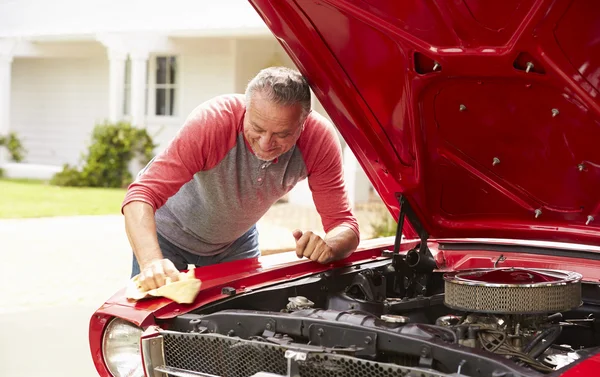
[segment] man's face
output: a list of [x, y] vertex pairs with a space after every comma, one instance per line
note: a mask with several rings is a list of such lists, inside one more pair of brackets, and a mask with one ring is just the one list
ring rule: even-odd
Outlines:
[[299, 138], [301, 131], [303, 122], [301, 105], [285, 106], [276, 104], [268, 100], [259, 92], [255, 92], [252, 96], [244, 121], [244, 134], [254, 153], [260, 159], [266, 161], [271, 161], [290, 150]]

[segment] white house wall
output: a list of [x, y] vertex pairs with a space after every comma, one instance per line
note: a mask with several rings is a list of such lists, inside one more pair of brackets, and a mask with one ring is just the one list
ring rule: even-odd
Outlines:
[[61, 165], [65, 163], [76, 164], [90, 137], [90, 133], [96, 122], [102, 121], [106, 117], [107, 107], [108, 65], [105, 57], [90, 57], [85, 59], [61, 58], [42, 59], [32, 58], [15, 58], [12, 64], [11, 130], [17, 132], [22, 139], [27, 152], [26, 162], [36, 164]]
[[106, 48], [99, 43], [87, 41], [59, 41], [29, 42], [22, 40], [17, 42], [12, 52], [15, 57], [48, 58], [83, 58], [98, 57], [105, 60], [106, 52]]
[[150, 133], [155, 136], [155, 140], [159, 145], [158, 150], [163, 149], [174, 136], [192, 110], [204, 101], [221, 94], [231, 93], [235, 90], [234, 73], [234, 59], [231, 40], [223, 38], [214, 38], [201, 40], [197, 39], [182, 39], [173, 40], [172, 51], [154, 54], [175, 54], [178, 58], [179, 73], [177, 78], [179, 83], [178, 91], [179, 95], [177, 110], [178, 114], [174, 117], [156, 117], [148, 114], [146, 125]]
[[285, 66], [294, 67], [292, 63], [274, 38], [254, 39], [244, 38], [240, 38], [235, 41], [236, 66], [235, 70], [236, 82], [236, 92], [243, 93], [249, 81], [262, 69], [270, 65], [280, 62]]
[[180, 100], [178, 108], [179, 117], [160, 118], [149, 116], [146, 123], [151, 133], [156, 134], [155, 138], [159, 145], [159, 149], [164, 148], [175, 134], [189, 113], [201, 103], [215, 96], [228, 93], [243, 93], [248, 82], [260, 69], [264, 68], [270, 64], [280, 62], [289, 67], [295, 67], [276, 41], [272, 38], [240, 38], [236, 39], [222, 38], [171, 38], [165, 51], [153, 54], [173, 54], [178, 56], [180, 69]]
[[[21, 137], [28, 152], [26, 160], [27, 164], [60, 166], [66, 163], [77, 164], [82, 153], [86, 152], [94, 125], [109, 118], [109, 84], [109, 50], [98, 41], [68, 41], [39, 41], [18, 45], [12, 67], [12, 75], [10, 129]], [[173, 55], [177, 57], [176, 115], [167, 117], [154, 115], [153, 90], [148, 91], [148, 108], [143, 122], [158, 145], [157, 151], [163, 150], [173, 138], [193, 109], [203, 102], [217, 95], [234, 92], [243, 93], [247, 83], [260, 69], [275, 64], [294, 67], [294, 64], [274, 38], [258, 37], [171, 37], [160, 39], [149, 54], [149, 78], [154, 76], [154, 61], [157, 56]], [[367, 200], [370, 186], [363, 172], [358, 168], [357, 175], [352, 174], [357, 184], [353, 190], [355, 201], [360, 202]], [[292, 202], [312, 204], [312, 197], [304, 181], [289, 197]], [[328, 116], [320, 103], [316, 100], [312, 107], [321, 114]]]

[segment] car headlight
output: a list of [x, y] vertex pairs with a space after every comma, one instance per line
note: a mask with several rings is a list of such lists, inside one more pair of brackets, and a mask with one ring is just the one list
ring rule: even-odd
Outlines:
[[119, 318], [114, 318], [108, 325], [103, 336], [102, 347], [104, 360], [111, 374], [115, 377], [143, 377], [144, 375], [140, 350], [140, 340], [142, 333], [142, 329], [126, 321]]

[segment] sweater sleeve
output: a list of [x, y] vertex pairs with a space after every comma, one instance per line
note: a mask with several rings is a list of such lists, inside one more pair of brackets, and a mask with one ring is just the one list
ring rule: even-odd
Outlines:
[[122, 212], [124, 206], [133, 201], [140, 201], [150, 204], [155, 212], [186, 183], [190, 181], [197, 172], [210, 169], [215, 166], [235, 144], [240, 115], [243, 111], [243, 106], [239, 99], [234, 97], [220, 96], [199, 105], [188, 117], [182, 127], [165, 149], [155, 156], [151, 162], [142, 170], [134, 182], [129, 186], [121, 207]]
[[308, 173], [308, 183], [317, 210], [320, 215], [325, 233], [339, 226], [345, 226], [353, 230], [360, 240], [359, 225], [351, 209], [343, 176], [342, 150], [338, 137], [333, 126], [322, 116], [312, 113], [304, 130], [305, 135], [299, 141], [299, 146], [304, 157]]

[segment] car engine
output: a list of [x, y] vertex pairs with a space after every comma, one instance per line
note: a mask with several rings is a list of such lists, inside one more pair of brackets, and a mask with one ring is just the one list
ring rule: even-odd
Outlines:
[[[559, 322], [562, 318], [561, 312], [577, 308], [581, 305], [581, 275], [571, 272], [515, 268], [460, 272], [445, 275], [445, 306], [467, 313], [460, 317], [449, 315], [438, 318], [435, 324], [452, 329], [457, 335], [458, 343], [470, 347], [478, 348], [512, 358], [540, 371], [553, 371], [577, 359], [578, 355], [566, 346], [551, 353], [545, 353], [561, 334], [563, 328]], [[544, 353], [544, 359], [539, 359]]]
[[594, 317], [600, 313], [598, 284], [582, 283], [580, 275], [575, 272], [511, 267], [471, 270], [448, 273], [434, 271], [432, 260], [415, 248], [405, 255], [390, 253], [388, 259], [380, 259], [350, 267], [339, 268], [313, 276], [277, 284], [254, 291], [222, 290], [231, 297], [163, 323], [166, 362], [179, 368], [219, 376], [473, 376], [541, 376], [564, 368], [598, 351], [600, 343], [600, 322]]

